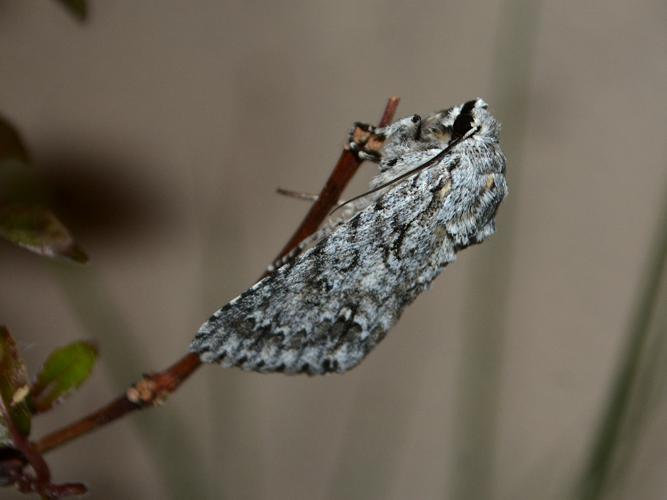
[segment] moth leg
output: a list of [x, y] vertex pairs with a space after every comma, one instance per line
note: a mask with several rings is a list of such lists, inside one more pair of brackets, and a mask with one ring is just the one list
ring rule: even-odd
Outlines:
[[278, 187], [276, 190], [277, 193], [281, 195], [295, 199], [313, 202], [317, 201], [318, 197], [318, 194], [291, 190], [286, 189]]
[[378, 164], [382, 159], [380, 151], [384, 143], [386, 136], [378, 131], [375, 126], [368, 124], [359, 122], [355, 122], [353, 128], [349, 131], [347, 149], [354, 153], [359, 159], [371, 161]]
[[[277, 194], [279, 194], [291, 198], [311, 202], [315, 202], [319, 199], [319, 195], [314, 193], [310, 193], [298, 191], [290, 190], [278, 187], [276, 190]], [[337, 204], [343, 204], [347, 202], [344, 200], [338, 200]]]

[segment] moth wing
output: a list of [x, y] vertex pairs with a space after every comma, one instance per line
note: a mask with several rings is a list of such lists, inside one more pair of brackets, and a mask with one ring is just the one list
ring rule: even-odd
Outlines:
[[344, 372], [357, 365], [382, 338], [399, 317], [404, 307], [424, 289], [447, 262], [453, 260], [454, 251], [442, 242], [447, 238], [443, 230], [438, 230], [437, 214], [447, 190], [449, 175], [444, 167], [436, 166], [394, 186], [350, 219], [334, 228], [332, 232], [293, 260], [259, 282], [216, 312], [200, 329], [190, 347], [203, 361], [263, 372], [308, 373]]

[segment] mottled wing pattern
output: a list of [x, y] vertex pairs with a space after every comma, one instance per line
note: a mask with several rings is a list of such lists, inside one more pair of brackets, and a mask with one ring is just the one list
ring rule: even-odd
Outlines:
[[450, 185], [449, 175], [442, 166], [424, 172], [415, 179], [397, 186], [345, 223], [337, 226], [333, 233], [302, 254], [293, 262], [282, 267], [215, 313], [197, 334], [192, 347], [205, 362], [219, 362], [224, 366], [239, 366], [245, 369], [266, 372], [306, 373], [343, 372], [357, 365], [397, 320], [403, 308], [423, 290], [448, 259], [442, 255], [445, 232], [437, 229], [434, 215], [442, 203], [441, 198]]
[[[413, 175], [388, 186], [365, 200], [367, 205], [354, 204], [356, 214], [338, 225], [325, 228], [308, 248], [219, 310], [201, 327], [189, 348], [203, 360], [260, 372], [309, 373], [344, 372], [354, 367], [380, 342], [408, 304], [424, 290], [461, 249], [481, 241], [493, 233], [495, 211], [506, 194], [504, 157], [498, 146], [498, 125], [487, 111], [484, 101], [478, 100], [421, 119], [417, 115], [400, 121], [385, 129], [387, 136], [381, 169], [372, 186], [378, 186], [434, 158], [441, 158]], [[445, 136], [458, 137], [465, 139], [448, 151]]]

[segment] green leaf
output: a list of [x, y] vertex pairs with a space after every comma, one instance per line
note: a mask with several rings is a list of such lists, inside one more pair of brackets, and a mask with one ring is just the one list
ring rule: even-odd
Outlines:
[[67, 229], [52, 212], [44, 207], [15, 204], [6, 206], [0, 206], [0, 236], [20, 246], [38, 254], [50, 257], [64, 257], [81, 263], [86, 262], [88, 258], [84, 251], [78, 246]]
[[29, 155], [26, 147], [18, 131], [7, 119], [0, 115], [0, 160], [5, 159], [15, 159], [27, 163], [29, 162]]
[[86, 0], [57, 0], [62, 4], [77, 18], [82, 21], [86, 19], [87, 15], [87, 4]]
[[49, 410], [53, 405], [76, 389], [85, 382], [92, 372], [97, 356], [97, 350], [91, 342], [79, 341], [67, 345], [52, 352], [46, 361], [30, 391], [32, 406], [35, 412], [43, 412]]
[[[28, 377], [24, 362], [20, 357], [14, 341], [9, 332], [4, 326], [0, 326], [0, 394], [15, 426], [23, 436], [29, 435], [31, 424], [31, 413], [27, 401]], [[4, 421], [0, 415], [0, 440], [6, 444], [10, 443], [11, 439]]]

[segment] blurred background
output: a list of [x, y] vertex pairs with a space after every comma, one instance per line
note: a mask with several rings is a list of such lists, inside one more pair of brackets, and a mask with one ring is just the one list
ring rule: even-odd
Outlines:
[[[21, 131], [36, 169], [51, 189], [54, 209], [92, 258], [87, 266], [45, 259], [0, 240], [0, 323], [8, 325], [33, 373], [52, 349], [79, 338], [96, 340], [101, 356], [91, 381], [61, 407], [34, 420], [36, 438], [108, 402], [144, 372], [162, 369], [182, 355], [199, 325], [216, 309], [252, 284], [288, 239], [308, 205], [275, 195], [276, 186], [315, 193], [329, 174], [353, 120], [377, 122], [388, 96], [402, 96], [398, 116], [434, 111], [481, 95], [502, 124], [510, 193], [497, 218], [497, 236], [463, 254], [406, 313], [385, 341], [357, 368], [347, 375], [308, 378], [248, 373], [208, 365], [199, 371], [162, 408], [133, 415], [47, 455], [56, 481], [86, 481], [94, 498], [195, 499], [665, 499], [667, 455], [667, 350], [660, 341], [667, 332], [666, 293], [662, 275], [667, 191], [667, 3], [659, 0], [574, 2], [499, 0], [487, 2], [395, 1], [91, 1], [88, 19], [80, 23], [56, 2], [38, 0], [0, 0], [0, 111]], [[348, 193], [362, 192], [375, 167], [364, 166]], [[2, 498], [24, 498], [6, 489]]]

